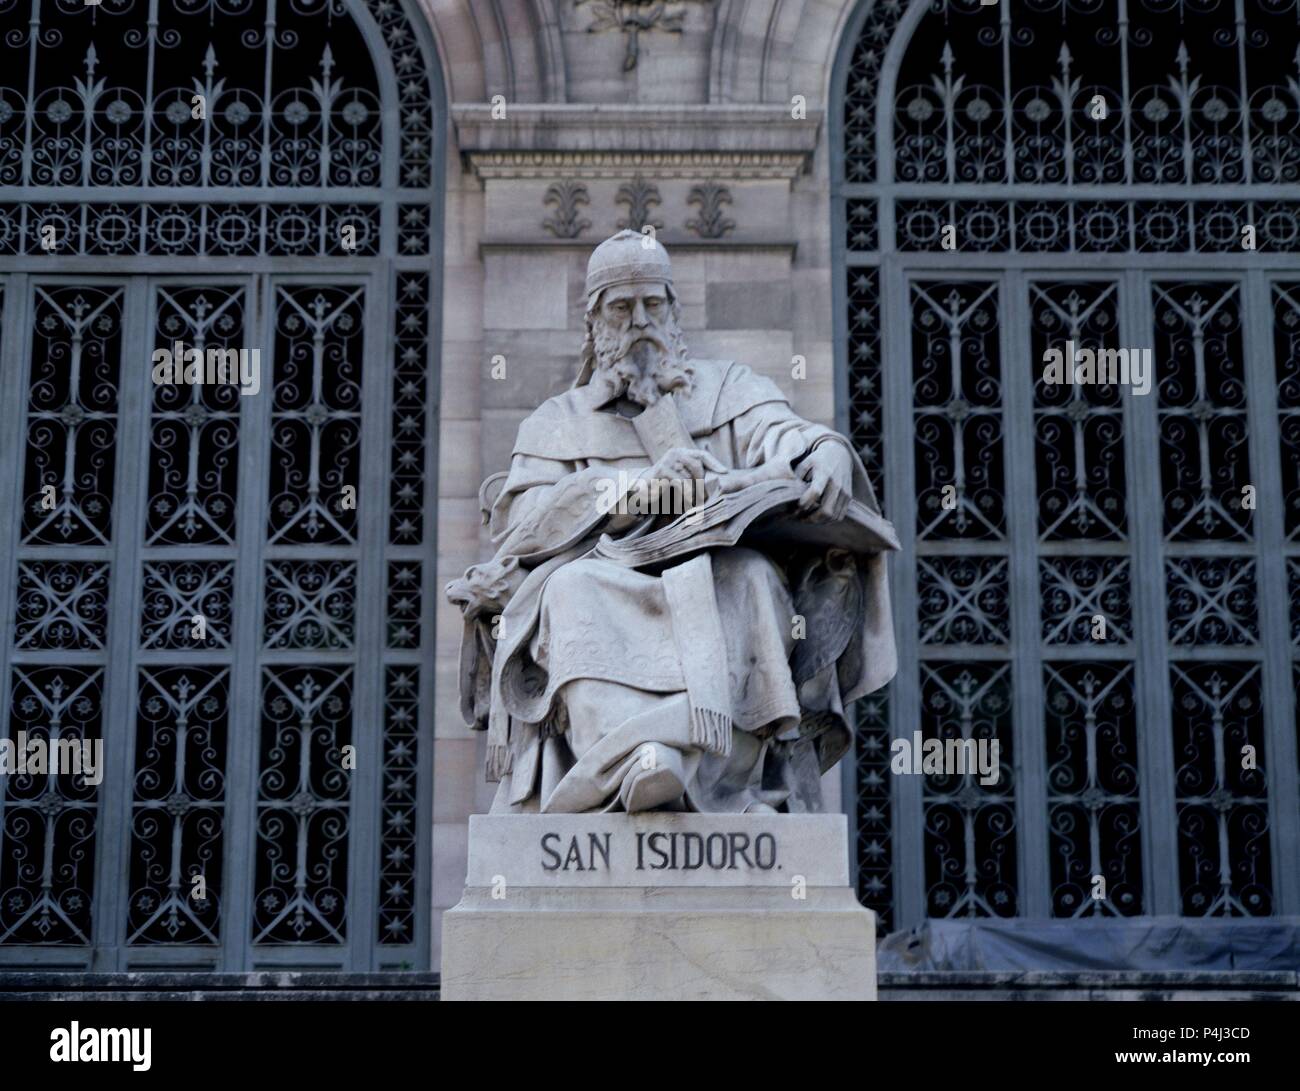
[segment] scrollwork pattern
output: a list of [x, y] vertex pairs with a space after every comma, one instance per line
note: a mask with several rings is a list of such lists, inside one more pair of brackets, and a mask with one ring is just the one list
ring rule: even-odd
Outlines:
[[1176, 646], [1197, 645], [1250, 646], [1259, 642], [1255, 564], [1253, 559], [1241, 557], [1178, 557], [1165, 559], [1168, 630], [1168, 643]]
[[28, 399], [23, 542], [35, 545], [108, 545], [111, 531], [121, 347], [122, 288], [71, 286], [37, 286]]
[[[1132, 642], [1133, 624], [1131, 599], [1130, 562], [1127, 557], [1105, 556], [1065, 557], [1039, 557], [1040, 590], [1042, 609], [1041, 638], [1045, 644], [1091, 645], [1096, 643], [1127, 644]], [[1104, 637], [1095, 636], [1097, 617], [1104, 621]]]
[[230, 675], [227, 667], [142, 668], [139, 673], [131, 831], [131, 866], [127, 942], [134, 945], [169, 944], [218, 944], [220, 937]]
[[1165, 537], [1171, 541], [1250, 540], [1252, 533], [1253, 506], [1242, 503], [1251, 482], [1239, 285], [1234, 282], [1157, 282], [1151, 287], [1154, 316], [1156, 382]]
[[348, 649], [353, 646], [355, 630], [357, 565], [350, 561], [296, 561], [278, 560], [265, 565], [265, 603], [263, 629], [263, 643], [266, 648], [294, 648]]
[[918, 575], [917, 606], [921, 644], [954, 645], [1005, 645], [1011, 641], [1009, 583], [1006, 557], [918, 557]]
[[[1268, 4], [1247, 4], [1239, 25], [1232, 4], [1201, 5], [1191, 19], [1176, 5], [1157, 0], [1132, 0], [1121, 20], [1115, 4], [1074, 2], [1049, 5], [1030, 3], [1005, 10], [997, 5], [936, 3], [914, 31], [903, 60], [892, 109], [894, 177], [900, 183], [1021, 183], [1047, 185], [1287, 183], [1300, 178], [1300, 59], [1294, 52], [1295, 25]], [[877, 20], [868, 21], [852, 60], [845, 117], [846, 174], [850, 182], [874, 181], [874, 99], [880, 59], [897, 16], [896, 5], [885, 5]]]
[[105, 646], [108, 610], [109, 568], [108, 563], [64, 561], [21, 561], [18, 570], [18, 599], [16, 611], [15, 647], [55, 650], [100, 650]]
[[[0, 944], [83, 945], [90, 944], [99, 792], [83, 773], [48, 771], [16, 773], [6, 778], [0, 858]], [[20, 732], [49, 744], [75, 745], [103, 738], [103, 668], [63, 666], [51, 667], [17, 667], [12, 670], [9, 737], [16, 745]]]
[[[144, 562], [141, 619], [140, 646], [145, 649], [189, 650], [231, 647], [232, 638], [234, 563], [229, 561], [156, 561]], [[196, 618], [202, 618], [202, 639], [195, 637]]]
[[345, 768], [343, 748], [352, 742], [352, 677], [351, 668], [277, 667], [264, 669], [258, 776], [253, 942], [267, 944], [292, 943], [340, 944], [347, 940], [347, 882], [349, 851], [350, 776]]
[[958, 282], [915, 282], [912, 287], [913, 403], [917, 492], [917, 533], [923, 539], [1002, 540], [1006, 532], [1001, 401], [1002, 389], [997, 310], [998, 290], [996, 283], [966, 281]]
[[[383, 153], [378, 81], [367, 51], [349, 47], [359, 33], [342, 4], [323, 18], [308, 5], [221, 2], [201, 5], [220, 20], [196, 22], [201, 7], [183, 0], [163, 0], [152, 15], [148, 5], [127, 5], [103, 22], [61, 18], [35, 4], [31, 29], [12, 27], [6, 38], [23, 37], [0, 97], [0, 182], [41, 186], [270, 187], [367, 187], [381, 184]], [[403, 119], [406, 168], [424, 184], [428, 147], [417, 148], [411, 124], [423, 121], [427, 145], [428, 88], [419, 89], [418, 48], [401, 6], [385, 0], [371, 0], [370, 8], [383, 23], [406, 71], [410, 116]], [[290, 50], [315, 62], [299, 74], [284, 55]], [[18, 132], [27, 132], [28, 156], [13, 154]]]
[[[1190, 916], [1266, 916], [1272, 911], [1270, 838], [1263, 717], [1258, 663], [1173, 663], [1170, 668], [1174, 712], [1175, 784], [1183, 913]], [[1252, 761], [1242, 761], [1243, 747], [1251, 747]]]
[[[148, 505], [146, 516], [146, 542], [151, 545], [233, 544], [237, 535], [235, 522], [241, 402], [238, 365], [214, 382], [152, 384]], [[220, 362], [248, 352], [243, 287], [189, 287], [169, 285], [157, 288], [154, 311], [156, 348], [174, 356], [178, 343], [184, 352], [197, 351], [205, 361], [211, 353]]]
[[974, 770], [925, 775], [924, 792], [927, 901], [929, 915], [940, 917], [1010, 917], [1017, 913], [1016, 828], [1012, 743], [1011, 739], [1010, 664], [921, 664], [922, 735], [926, 739], [957, 739], [1000, 744], [996, 782], [985, 785]]
[[278, 286], [276, 294], [275, 372], [272, 393], [272, 432], [268, 540], [273, 544], [350, 544], [355, 542], [360, 433], [364, 288], [328, 285]]
[[[1124, 540], [1127, 532], [1123, 424], [1120, 384], [1047, 383], [1041, 363], [1049, 352], [1117, 350], [1118, 322], [1118, 285], [1113, 282], [1030, 282], [1029, 291], [1031, 314], [1030, 366], [1034, 369], [1034, 418], [1038, 503], [1038, 532], [1041, 540]], [[1064, 361], [1072, 369], [1073, 359]]]
[[1049, 663], [1044, 666], [1045, 713], [1048, 751], [1048, 801], [1053, 915], [1059, 917], [1138, 915], [1143, 907], [1140, 804], [1134, 671], [1132, 663]]

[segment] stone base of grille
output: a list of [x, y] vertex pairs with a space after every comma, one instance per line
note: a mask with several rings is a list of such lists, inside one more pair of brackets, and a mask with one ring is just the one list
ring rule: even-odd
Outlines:
[[[378, 1000], [429, 1001], [439, 999], [439, 974], [404, 972], [359, 974], [300, 972], [250, 973], [76, 973], [42, 972], [0, 972], [0, 1001], [182, 1000]], [[965, 972], [961, 973], [881, 973], [877, 976], [879, 1001], [939, 1000], [1208, 1000], [1245, 999], [1300, 1000], [1300, 976], [1293, 972], [1156, 973], [1099, 971], [1066, 973]]]

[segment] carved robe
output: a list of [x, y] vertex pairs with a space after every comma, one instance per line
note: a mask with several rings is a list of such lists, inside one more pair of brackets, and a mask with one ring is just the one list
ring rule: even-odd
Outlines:
[[[631, 421], [598, 403], [600, 386], [581, 385], [544, 403], [519, 428], [509, 472], [491, 510], [490, 526], [496, 557], [467, 575], [491, 584], [502, 610], [494, 625], [484, 616], [466, 623], [462, 648], [462, 710], [468, 723], [489, 732], [488, 777], [500, 781], [493, 811], [584, 811], [625, 806], [627, 777], [647, 741], [667, 755], [686, 790], [677, 806], [712, 812], [743, 812], [758, 803], [789, 810], [820, 810], [820, 777], [850, 745], [844, 706], [888, 682], [897, 668], [883, 555], [770, 557], [740, 546], [710, 550], [707, 565], [690, 567], [692, 582], [628, 568], [590, 554], [601, 533], [636, 534], [663, 517], [610, 517], [598, 482], [632, 478], [652, 463]], [[821, 442], [843, 444], [852, 458], [854, 499], [880, 511], [858, 456], [837, 432], [798, 418], [774, 383], [733, 362], [694, 360], [695, 384], [689, 396], [672, 395], [692, 441], [730, 468], [758, 468], [780, 459], [795, 466]], [[712, 691], [715, 719], [728, 737], [701, 745], [698, 688]], [[720, 628], [682, 622], [710, 586]], [[796, 615], [804, 619], [802, 639], [796, 639]]]

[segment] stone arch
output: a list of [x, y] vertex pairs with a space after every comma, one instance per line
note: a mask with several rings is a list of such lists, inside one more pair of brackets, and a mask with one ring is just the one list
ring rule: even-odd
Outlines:
[[830, 95], [832, 69], [839, 50], [864, 15], [863, 7], [847, 1], [819, 5], [805, 0], [725, 0], [719, 5], [711, 59], [710, 101], [720, 103], [749, 102], [779, 103], [788, 101], [793, 94], [804, 94], [810, 109], [819, 109], [834, 99]]
[[455, 103], [488, 101], [494, 94], [504, 95], [509, 102], [562, 102], [565, 94], [565, 67], [560, 38], [557, 0], [419, 0], [439, 45], [450, 101]]

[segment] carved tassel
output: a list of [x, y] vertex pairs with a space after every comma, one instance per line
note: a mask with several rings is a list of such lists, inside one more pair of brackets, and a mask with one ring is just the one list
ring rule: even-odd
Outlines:
[[712, 754], [723, 757], [730, 755], [732, 740], [732, 721], [730, 715], [719, 711], [692, 706], [690, 714], [691, 722], [691, 742]]

